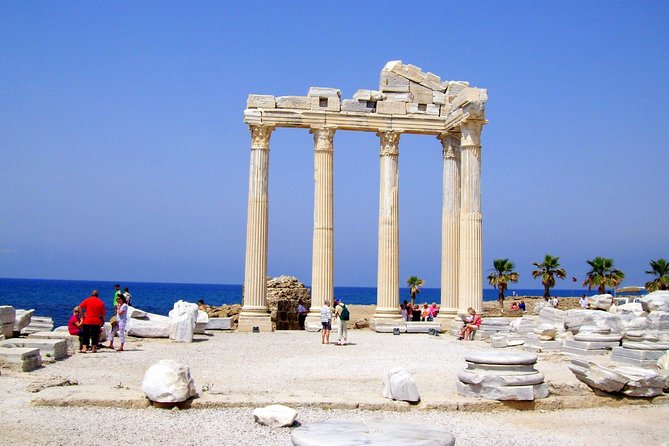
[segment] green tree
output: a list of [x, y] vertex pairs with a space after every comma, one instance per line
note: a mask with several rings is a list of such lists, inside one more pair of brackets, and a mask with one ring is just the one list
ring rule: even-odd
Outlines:
[[645, 286], [648, 291], [665, 290], [669, 290], [669, 262], [663, 258], [656, 260], [650, 260], [651, 270], [647, 271], [646, 270], [646, 274], [657, 275], [658, 277], [653, 280], [646, 283]]
[[586, 261], [591, 268], [591, 270], [586, 273], [586, 278], [583, 283], [584, 286], [588, 285], [588, 289], [591, 289], [596, 286], [599, 294], [604, 294], [607, 287], [615, 288], [624, 280], [624, 273], [614, 267], [613, 259], [601, 257], [595, 257], [594, 259]]
[[487, 278], [489, 284], [498, 289], [499, 293], [498, 300], [501, 308], [503, 309], [504, 293], [507, 290], [509, 282], [518, 282], [519, 274], [513, 270], [515, 267], [514, 263], [506, 259], [493, 259], [493, 269]]
[[560, 268], [559, 257], [554, 257], [546, 253], [544, 260], [540, 263], [533, 261], [533, 265], [540, 269], [532, 270], [532, 276], [534, 279], [541, 277], [542, 284], [544, 287], [544, 299], [548, 300], [550, 297], [550, 288], [554, 287], [556, 283], [555, 278], [565, 279], [566, 275], [565, 269]]
[[407, 284], [409, 287], [411, 299], [411, 305], [413, 306], [415, 302], [416, 295], [420, 293], [420, 287], [424, 285], [424, 281], [416, 276], [410, 276], [407, 280]]

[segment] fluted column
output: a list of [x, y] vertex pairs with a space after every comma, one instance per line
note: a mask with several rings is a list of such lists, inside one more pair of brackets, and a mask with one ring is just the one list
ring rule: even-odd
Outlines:
[[327, 127], [310, 129], [314, 139], [314, 218], [313, 241], [312, 272], [311, 305], [305, 324], [308, 331], [316, 331], [321, 328], [320, 317], [320, 309], [326, 300], [333, 304], [334, 294], [334, 243], [333, 178], [333, 141], [335, 128]]
[[441, 304], [439, 318], [452, 319], [458, 312], [458, 282], [460, 238], [460, 141], [457, 136], [449, 134], [442, 134], [437, 137], [442, 142], [443, 174], [442, 214], [441, 255]]
[[472, 120], [461, 123], [461, 194], [460, 233], [459, 293], [458, 298], [459, 309], [463, 311], [470, 307], [474, 308], [478, 312], [482, 311], [482, 288], [483, 284], [482, 269], [482, 228], [480, 180], [481, 174], [481, 148], [480, 137], [483, 121]]
[[398, 149], [400, 133], [395, 131], [383, 131], [376, 134], [380, 137], [380, 185], [379, 208], [378, 249], [377, 306], [371, 325], [386, 322], [392, 322], [400, 319], [399, 306], [399, 212]]
[[266, 301], [267, 293], [267, 262], [268, 240], [268, 184], [269, 162], [269, 139], [274, 127], [250, 125], [250, 129], [252, 140], [250, 162], [246, 250], [243, 306], [240, 314], [238, 326], [238, 331], [250, 331], [257, 326], [262, 331], [271, 331], [272, 327], [271, 320]]

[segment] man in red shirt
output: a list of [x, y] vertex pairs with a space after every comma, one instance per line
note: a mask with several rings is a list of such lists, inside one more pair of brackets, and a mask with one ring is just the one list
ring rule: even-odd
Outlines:
[[91, 351], [96, 353], [99, 340], [100, 328], [106, 318], [104, 302], [98, 297], [98, 290], [93, 290], [90, 297], [86, 298], [79, 306], [83, 314], [83, 330], [82, 343], [80, 352], [85, 354], [90, 339], [91, 343]]

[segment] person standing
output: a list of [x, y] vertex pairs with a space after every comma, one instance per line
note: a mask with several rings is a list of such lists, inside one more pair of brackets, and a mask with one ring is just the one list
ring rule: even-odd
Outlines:
[[128, 306], [132, 306], [132, 296], [130, 292], [128, 287], [125, 287], [124, 290], [123, 295], [126, 299], [126, 302]]
[[83, 314], [83, 344], [80, 351], [85, 354], [90, 340], [91, 344], [91, 351], [95, 354], [99, 342], [100, 328], [106, 317], [104, 304], [99, 297], [97, 290], [93, 290], [90, 297], [86, 298], [79, 306]]
[[120, 346], [117, 351], [124, 351], [125, 335], [126, 325], [127, 319], [128, 307], [125, 296], [123, 295], [119, 296], [117, 311], [116, 311], [118, 326], [118, 333], [120, 340]]
[[338, 334], [339, 339], [338, 342], [339, 345], [345, 345], [347, 340], [347, 328], [348, 322], [350, 318], [350, 313], [344, 302], [336, 298], [335, 302], [335, 306], [334, 317], [340, 319]]
[[320, 311], [322, 328], [322, 344], [330, 344], [329, 337], [331, 327], [332, 313], [330, 307], [330, 301], [326, 299]]
[[305, 321], [308, 314], [308, 310], [305, 306], [305, 303], [301, 298], [298, 302], [297, 313], [298, 313], [298, 317], [299, 329], [304, 331], [305, 327]]
[[115, 284], [117, 285], [114, 285], [115, 292], [113, 298], [113, 308], [116, 308], [118, 299], [123, 293], [122, 293], [120, 288], [121, 288], [119, 284]]

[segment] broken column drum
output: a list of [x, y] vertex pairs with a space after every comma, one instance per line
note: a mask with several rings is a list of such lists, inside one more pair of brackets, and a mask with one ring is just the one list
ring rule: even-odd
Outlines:
[[[358, 90], [351, 99], [342, 100], [340, 89], [312, 87], [306, 96], [249, 95], [243, 121], [250, 126], [252, 138], [250, 165], [246, 253], [243, 308], [239, 320], [239, 330], [250, 331], [255, 325], [262, 331], [272, 330], [267, 307], [266, 273], [267, 269], [269, 138], [277, 127], [307, 128], [314, 136], [314, 215], [312, 265], [312, 297], [306, 326], [319, 328], [319, 307], [334, 298], [334, 200], [333, 179], [334, 133], [341, 130], [373, 132], [378, 135], [380, 143], [380, 165], [377, 292], [377, 310], [371, 322], [372, 327], [399, 321], [399, 142], [403, 133], [436, 136], [440, 141], [443, 166], [442, 204], [441, 317], [444, 321], [471, 306], [480, 312], [482, 308], [482, 261], [480, 176], [481, 168], [481, 130], [486, 121], [484, 117], [487, 91], [460, 81], [443, 81], [437, 76], [400, 61], [390, 61], [381, 70], [379, 90]], [[440, 153], [435, 149], [435, 162]]]

